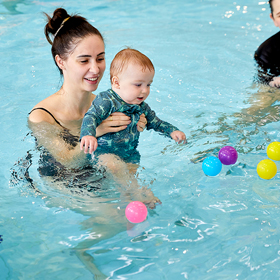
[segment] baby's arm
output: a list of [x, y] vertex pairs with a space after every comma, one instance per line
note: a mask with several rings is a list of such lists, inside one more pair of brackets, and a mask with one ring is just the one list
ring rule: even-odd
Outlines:
[[94, 136], [88, 136], [90, 135], [82, 137], [80, 144], [80, 148], [82, 151], [84, 147], [84, 152], [85, 154], [88, 153], [92, 154], [97, 148], [98, 145], [97, 140]]
[[178, 131], [173, 131], [170, 135], [173, 140], [174, 140], [179, 144], [181, 143], [186, 144], [186, 136], [182, 131], [176, 130]]
[[156, 116], [155, 112], [151, 109], [147, 103], [145, 103], [146, 117], [148, 122], [147, 125], [147, 130], [152, 129], [165, 135], [166, 136], [170, 137], [179, 143], [186, 143], [186, 138], [185, 134], [176, 127], [171, 124], [167, 122], [163, 121]]
[[96, 128], [100, 125], [102, 121], [106, 119], [113, 111], [112, 103], [109, 95], [108, 92], [100, 92], [93, 101], [91, 106], [84, 116], [81, 128], [80, 139], [81, 139], [85, 136], [91, 136], [96, 137]]

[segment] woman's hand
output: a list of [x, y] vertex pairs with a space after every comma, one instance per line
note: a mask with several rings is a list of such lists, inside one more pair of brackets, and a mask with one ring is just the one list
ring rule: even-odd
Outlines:
[[[105, 134], [112, 132], [118, 132], [127, 128], [127, 127], [131, 122], [130, 117], [129, 117], [123, 113], [119, 112], [114, 112], [116, 113], [113, 113], [97, 127], [96, 132], [96, 137], [99, 137]], [[141, 114], [139, 120], [137, 124], [137, 129], [140, 133], [141, 132], [145, 129], [147, 122], [147, 121], [144, 114]]]
[[280, 77], [274, 77], [272, 81], [269, 82], [269, 84], [271, 87], [275, 87], [279, 88], [280, 86]]
[[146, 126], [147, 122], [146, 118], [144, 114], [144, 113], [140, 115], [140, 118], [137, 124], [137, 129], [139, 132], [143, 132]]
[[113, 113], [97, 127], [96, 132], [96, 137], [99, 137], [105, 134], [112, 132], [118, 132], [125, 129], [131, 122], [130, 117], [129, 117], [123, 113], [119, 112], [114, 112], [116, 113]]

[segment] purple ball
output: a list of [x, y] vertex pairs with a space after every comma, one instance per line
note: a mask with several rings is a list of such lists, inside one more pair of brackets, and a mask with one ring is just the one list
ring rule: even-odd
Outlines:
[[228, 146], [224, 146], [226, 147], [221, 148], [218, 156], [222, 164], [227, 165], [235, 164], [237, 160], [238, 156], [238, 154], [234, 147]]

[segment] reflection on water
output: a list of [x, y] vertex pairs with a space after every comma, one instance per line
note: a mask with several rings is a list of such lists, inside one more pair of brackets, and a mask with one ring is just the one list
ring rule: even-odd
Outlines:
[[[246, 52], [254, 53], [243, 31], [251, 36], [255, 25], [244, 20], [256, 4], [248, 5], [248, 13], [239, 13], [239, 18], [231, 21], [237, 14], [218, 22], [218, 15], [223, 10], [236, 9], [235, 4], [214, 0], [199, 5], [194, 1], [173, 5], [159, 1], [149, 3], [149, 18], [143, 25], [135, 24], [137, 17], [130, 18], [125, 1], [119, 1], [113, 10], [109, 0], [106, 15], [112, 11], [111, 17], [98, 16], [103, 11], [91, 3], [93, 14], [88, 12], [88, 5], [73, 5], [73, 9], [92, 18], [105, 29], [108, 40], [108, 54], [112, 55], [114, 48], [119, 48], [117, 40], [140, 47], [152, 51], [149, 46], [154, 45], [156, 49], [160, 81], [163, 87], [170, 91], [170, 101], [159, 95], [166, 92], [160, 89], [158, 96], [163, 104], [161, 113], [178, 119], [178, 123], [189, 133], [187, 146], [176, 145], [161, 138], [162, 149], [150, 134], [142, 143], [143, 151], [150, 151], [143, 156], [143, 165], [147, 169], [137, 176], [148, 184], [154, 180], [153, 191], [162, 199], [163, 205], [149, 212], [147, 222], [135, 226], [127, 223], [124, 215], [125, 201], [116, 189], [115, 182], [108, 177], [94, 183], [93, 177], [88, 178], [82, 169], [75, 174], [68, 172], [64, 177], [52, 178], [41, 177], [38, 171], [39, 152], [32, 150], [13, 167], [10, 188], [5, 185], [2, 211], [0, 239], [1, 247], [0, 272], [13, 277], [25, 279], [43, 278], [48, 274], [50, 278], [79, 279], [92, 279], [91, 271], [101, 271], [112, 279], [226, 279], [277, 279], [279, 272], [279, 210], [280, 196], [279, 175], [269, 182], [259, 179], [255, 169], [258, 162], [265, 154], [265, 147], [277, 137], [278, 131], [280, 90], [257, 84], [247, 88], [241, 83], [234, 87], [227, 84], [233, 76], [236, 83], [243, 81], [246, 74], [235, 75], [249, 60]], [[56, 76], [45, 85], [45, 74], [50, 72], [50, 60], [40, 60], [45, 56], [49, 57], [50, 46], [23, 56], [21, 47], [16, 54], [16, 64], [23, 61], [24, 67], [7, 71], [7, 75], [23, 77], [24, 83], [18, 85], [19, 95], [14, 95], [15, 89], [6, 92], [15, 98], [3, 103], [3, 112], [14, 111], [10, 106], [11, 102], [22, 108], [24, 118], [35, 98], [47, 93], [50, 85], [57, 84]], [[233, 145], [239, 153], [238, 161], [234, 166], [224, 167], [220, 175], [214, 178], [204, 176], [200, 162], [209, 155], [217, 155], [220, 148], [225, 145]], [[163, 22], [167, 18], [160, 13], [160, 6], [174, 14], [173, 7], [187, 7], [188, 14], [176, 20], [177, 26], [170, 22], [173, 38], [179, 38], [173, 45], [162, 24], [155, 21], [156, 30], [159, 34], [155, 36], [149, 22], [155, 13]], [[1, 10], [16, 16], [28, 1], [1, 1]], [[23, 25], [23, 30], [30, 30], [33, 40], [40, 37], [44, 42], [41, 22], [34, 24], [34, 15], [26, 21], [33, 26]], [[31, 66], [36, 61], [47, 66], [43, 68], [44, 78], [28, 78]], [[215, 37], [220, 33], [233, 48], [225, 51], [227, 56], [217, 60], [216, 44], [211, 50], [212, 42], [220, 42], [219, 55], [222, 55], [227, 46], [221, 37]], [[34, 149], [34, 140], [28, 148], [25, 142], [15, 158], [21, 157], [29, 149]], [[217, 66], [220, 73], [229, 73], [211, 80], [208, 75]], [[149, 40], [139, 40], [139, 35], [146, 26], [152, 32], [147, 34]], [[110, 22], [118, 26], [124, 15], [127, 23], [120, 33]], [[203, 57], [207, 64], [201, 64], [198, 70], [190, 67]], [[231, 34], [236, 34], [241, 52], [235, 50], [236, 40], [231, 41]], [[2, 119], [10, 126], [19, 130], [14, 121], [6, 120], [7, 113]], [[168, 86], [177, 78], [184, 82], [173, 88]], [[195, 20], [197, 24], [188, 30], [188, 19]], [[56, 2], [44, 2], [50, 12]], [[179, 110], [175, 111], [163, 103], [173, 105], [173, 100]], [[211, 2], [213, 9], [210, 14], [204, 7]], [[231, 97], [233, 93], [233, 108], [225, 104]], [[223, 105], [231, 111], [219, 110]], [[120, 14], [115, 12], [119, 7], [123, 8]], [[233, 56], [231, 66], [228, 54]], [[179, 65], [173, 64], [179, 56]], [[41, 65], [34, 66], [38, 73]], [[34, 84], [33, 79], [45, 86]], [[138, 6], [132, 0], [133, 9]], [[170, 43], [170, 51], [164, 47]], [[3, 156], [10, 157], [8, 150]], [[213, 104], [207, 103], [211, 99], [215, 100]], [[30, 94], [30, 85], [35, 88]], [[192, 36], [193, 32], [201, 37]], [[146, 15], [144, 11], [139, 19]], [[165, 37], [168, 43], [162, 43]], [[187, 113], [181, 115], [185, 108]], [[204, 15], [200, 19], [197, 14]], [[240, 61], [239, 66], [233, 64]], [[22, 196], [16, 194], [17, 189]], [[29, 45], [23, 45], [27, 50]], [[20, 85], [25, 91], [21, 92]]]
[[[86, 251], [95, 244], [112, 237], [121, 232], [126, 231], [128, 223], [124, 214], [126, 200], [120, 201], [120, 195], [116, 188], [116, 183], [109, 174], [103, 171], [102, 176], [92, 168], [88, 170], [85, 169], [64, 171], [64, 173], [57, 176], [41, 176], [38, 171], [38, 164], [40, 155], [38, 151], [34, 150], [28, 152], [26, 156], [20, 159], [13, 167], [11, 171], [10, 188], [17, 188], [22, 195], [40, 197], [48, 208], [67, 209], [83, 215], [83, 216], [88, 217], [80, 222], [80, 231], [87, 232], [75, 237], [71, 237], [67, 244], [80, 260], [84, 263], [88, 270], [101, 280], [106, 278], [95, 265], [92, 255]], [[61, 210], [54, 210], [57, 213]]]
[[0, 3], [2, 5], [6, 8], [9, 14], [14, 15], [20, 14], [23, 12], [18, 11], [17, 8], [18, 8], [17, 5], [19, 4], [23, 4], [28, 5], [27, 1], [25, 0], [2, 0]]
[[[202, 161], [209, 155], [217, 155], [221, 147], [227, 145], [231, 145], [235, 147], [238, 153], [245, 154], [249, 153], [253, 151], [264, 150], [271, 141], [265, 130], [261, 130], [261, 127], [280, 120], [280, 106], [279, 102], [280, 98], [280, 89], [274, 88], [259, 84], [254, 84], [250, 90], [254, 90], [255, 91], [248, 100], [248, 108], [242, 110], [231, 115], [224, 114], [218, 118], [217, 122], [206, 123], [199, 129], [192, 131], [190, 139], [188, 143], [191, 148], [199, 147], [199, 151], [194, 154], [192, 161], [195, 163]], [[263, 134], [263, 141], [256, 143], [256, 142], [260, 137], [259, 133]], [[203, 149], [203, 146], [207, 146], [207, 149]], [[209, 148], [212, 144], [213, 148]]]
[[[256, 270], [272, 264], [278, 260], [278, 256], [273, 251], [267, 259], [259, 258], [258, 254], [265, 241], [258, 245], [255, 241], [259, 240], [260, 226], [255, 217], [263, 215], [261, 211], [268, 211], [279, 208], [280, 198], [278, 185], [274, 180], [268, 181], [258, 180], [254, 165], [255, 155], [251, 154], [249, 162], [244, 161], [244, 156], [252, 152], [263, 151], [271, 140], [264, 127], [278, 120], [280, 90], [257, 86], [258, 91], [251, 95], [248, 108], [232, 115], [223, 114], [216, 122], [207, 124], [192, 132], [187, 146], [167, 145], [161, 153], [168, 155], [180, 156], [187, 152], [192, 163], [181, 174], [168, 170], [165, 175], [170, 177], [157, 178], [158, 184], [164, 186], [162, 192], [168, 192], [163, 208], [150, 211], [148, 221], [136, 227], [127, 223], [124, 215], [125, 201], [121, 200], [112, 178], [108, 177], [101, 180], [96, 188], [82, 188], [83, 185], [91, 185], [91, 182], [80, 169], [76, 175], [70, 173], [64, 178], [48, 179], [40, 177], [38, 170], [39, 153], [34, 150], [30, 152], [13, 167], [11, 185], [18, 188], [23, 195], [39, 196], [44, 200], [46, 207], [56, 209], [56, 213], [62, 209], [67, 209], [82, 214], [84, 218], [79, 224], [83, 234], [72, 234], [67, 244], [80, 260], [94, 273], [100, 273], [95, 264], [102, 263], [104, 258], [110, 260], [118, 257], [111, 269], [106, 266], [101, 269], [106, 275], [128, 277], [143, 273], [151, 266], [154, 270], [167, 265], [181, 264], [173, 269], [172, 273], [177, 272], [196, 275], [194, 268], [201, 265], [202, 258], [204, 270], [199, 274], [221, 275], [226, 266], [243, 266]], [[219, 148], [230, 143], [236, 147], [240, 155], [240, 161], [229, 167], [220, 178], [210, 178], [199, 175], [199, 163], [211, 153], [217, 156]], [[264, 231], [275, 244], [274, 229], [269, 226]], [[143, 249], [134, 246], [145, 243], [150, 244], [143, 254]], [[133, 246], [119, 245], [119, 237]], [[208, 254], [207, 261], [203, 252], [197, 252], [196, 245]], [[253, 228], [247, 226], [251, 216]], [[184, 272], [178, 267], [184, 267]], [[122, 234], [128, 231], [123, 238]], [[267, 252], [272, 249], [268, 247]], [[179, 213], [174, 215], [169, 213]]]

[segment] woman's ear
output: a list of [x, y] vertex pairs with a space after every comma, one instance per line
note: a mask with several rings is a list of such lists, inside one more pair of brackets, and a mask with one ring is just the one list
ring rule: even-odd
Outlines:
[[276, 21], [275, 21], [272, 13], [270, 13], [270, 17], [273, 21], [275, 26], [278, 27], [279, 27]]
[[55, 58], [56, 63], [61, 70], [65, 70], [64, 63], [63, 59], [58, 55], [56, 55]]
[[117, 76], [113, 76], [111, 81], [112, 85], [112, 87], [119, 89], [120, 89], [120, 87], [119, 78]]

